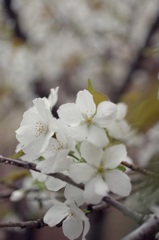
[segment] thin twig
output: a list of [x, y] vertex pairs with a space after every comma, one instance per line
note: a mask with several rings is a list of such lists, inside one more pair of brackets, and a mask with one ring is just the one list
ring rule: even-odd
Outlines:
[[120, 211], [125, 215], [129, 217], [139, 224], [141, 224], [143, 221], [143, 215], [134, 211], [129, 208], [128, 208], [119, 202], [107, 196], [108, 197], [104, 197], [103, 201], [104, 201], [108, 204], [112, 206]]
[[36, 220], [29, 221], [23, 222], [12, 222], [4, 223], [0, 223], [0, 228], [10, 228], [14, 227], [27, 228], [41, 228], [45, 226], [48, 226], [46, 225], [48, 224], [44, 223], [43, 219], [38, 219]]
[[[7, 158], [7, 157], [0, 156], [0, 162], [6, 164], [13, 165], [11, 166], [21, 167], [26, 169], [35, 171], [41, 173], [41, 171], [37, 169], [36, 168], [36, 164], [34, 163], [29, 162], [16, 159]], [[84, 189], [84, 185], [82, 184], [78, 184], [73, 181], [70, 177], [65, 175], [61, 173], [49, 173], [45, 175], [50, 176], [56, 178], [57, 178], [68, 183], [81, 189]]]
[[159, 178], [159, 174], [155, 173], [145, 169], [139, 167], [124, 161], [122, 161], [121, 164], [125, 166], [126, 167], [127, 167], [133, 171], [136, 171], [144, 175], [150, 176], [153, 177], [157, 178], [155, 177]]
[[6, 199], [10, 198], [10, 197], [12, 193], [12, 191], [10, 190], [3, 190], [5, 191], [1, 191], [0, 194], [0, 199]]
[[[136, 212], [135, 212], [128, 208], [122, 205], [122, 204], [115, 200], [110, 197], [105, 197], [103, 200], [109, 205], [114, 207], [120, 211], [124, 214], [130, 217], [138, 223], [141, 223], [143, 218], [144, 217], [140, 214]], [[3, 163], [12, 165], [18, 167], [20, 167], [38, 172], [40, 172], [40, 170], [36, 169], [36, 164], [31, 162], [23, 161], [15, 159], [8, 158], [6, 157], [0, 156], [0, 162]], [[72, 179], [65, 175], [61, 173], [51, 173], [49, 174], [45, 174], [48, 176], [54, 177], [66, 182], [79, 188], [83, 190], [84, 190], [84, 185], [75, 183]]]
[[154, 238], [158, 231], [159, 233], [159, 216], [154, 215], [150, 216], [147, 220], [146, 218], [145, 221], [141, 226], [125, 237], [124, 236], [123, 240], [145, 240], [154, 239]]

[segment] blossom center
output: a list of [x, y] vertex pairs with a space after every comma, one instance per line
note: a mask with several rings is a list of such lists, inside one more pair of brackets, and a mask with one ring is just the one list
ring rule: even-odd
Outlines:
[[57, 145], [53, 145], [53, 147], [52, 151], [57, 153], [59, 151], [65, 148], [64, 144], [63, 144], [58, 141], [57, 140], [58, 144]]
[[44, 123], [42, 121], [38, 121], [37, 123], [36, 121], [35, 127], [36, 133], [36, 137], [40, 136], [41, 135], [45, 135], [48, 131], [48, 126]]
[[100, 166], [100, 168], [99, 166], [97, 170], [98, 174], [100, 174], [104, 179], [105, 172], [105, 168], [102, 166]]
[[92, 123], [92, 118], [90, 117], [85, 117], [84, 122], [86, 125], [90, 126]]

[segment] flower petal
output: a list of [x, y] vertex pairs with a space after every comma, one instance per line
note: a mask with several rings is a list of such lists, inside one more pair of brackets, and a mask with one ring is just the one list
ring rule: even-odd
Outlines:
[[47, 121], [48, 114], [52, 115], [51, 114], [51, 112], [47, 103], [47, 99], [45, 98], [37, 98], [33, 100], [33, 103], [37, 110], [41, 119], [46, 123]]
[[78, 206], [80, 206], [84, 203], [83, 190], [79, 189], [80, 188], [74, 187], [74, 186], [70, 184], [66, 184], [65, 191], [64, 189], [64, 194], [65, 198], [71, 200], [71, 201], [75, 201]]
[[58, 93], [59, 87], [54, 88], [50, 89], [50, 93], [48, 97], [48, 100], [50, 108], [52, 109], [55, 105], [58, 99]]
[[23, 126], [22, 126], [16, 130], [16, 137], [19, 142], [25, 146], [26, 146], [30, 143], [34, 141], [35, 137], [35, 133], [36, 135], [35, 131], [34, 126], [30, 127], [31, 126], [25, 126], [27, 125]]
[[113, 103], [108, 101], [104, 101], [102, 102], [98, 105], [97, 112], [93, 120], [93, 122], [97, 124], [99, 126], [103, 128], [105, 128], [109, 125], [116, 119], [117, 109], [116, 104]]
[[81, 155], [86, 161], [88, 163], [97, 167], [99, 166], [103, 155], [103, 150], [100, 148], [99, 148], [92, 144], [86, 141], [85, 141], [83, 142], [82, 142], [80, 150], [81, 151]]
[[120, 120], [122, 121], [117, 122], [119, 121], [114, 122], [107, 128], [110, 136], [116, 139], [125, 140], [125, 142], [128, 138], [129, 140], [130, 135], [133, 134], [133, 133], [130, 126], [125, 120]]
[[82, 183], [80, 182], [84, 183], [90, 180], [95, 174], [96, 173], [96, 169], [86, 163], [75, 163], [70, 166], [70, 177], [77, 183]]
[[122, 120], [126, 115], [128, 106], [127, 108], [127, 105], [124, 103], [118, 103], [117, 106], [117, 114], [116, 119], [118, 120]]
[[50, 226], [51, 227], [55, 226], [56, 225], [62, 221], [68, 214], [68, 212], [67, 212], [69, 208], [66, 205], [62, 204], [56, 204], [50, 208], [46, 213], [44, 217], [44, 222]]
[[102, 199], [105, 194], [105, 192], [102, 196], [97, 193], [96, 190], [97, 190], [96, 187], [96, 183], [97, 179], [95, 178], [92, 179], [92, 180], [88, 182], [85, 186], [84, 195], [85, 202], [88, 204], [98, 204]]
[[85, 90], [81, 91], [79, 91], [77, 95], [76, 102], [77, 105], [82, 113], [86, 115], [88, 118], [92, 116], [92, 114], [93, 116], [96, 110], [96, 106], [94, 102], [92, 94], [89, 93], [89, 91]]
[[113, 170], [106, 172], [105, 178], [111, 191], [116, 194], [124, 197], [128, 196], [130, 194], [132, 186], [131, 187], [130, 179], [125, 173], [119, 170], [115, 169], [116, 170]]
[[84, 225], [83, 230], [82, 240], [86, 240], [85, 236], [86, 236], [90, 229], [90, 224], [88, 219], [87, 217], [84, 221]]
[[66, 183], [63, 181], [53, 177], [48, 177], [45, 182], [45, 184], [48, 190], [55, 191], [57, 191], [66, 186]]
[[54, 159], [52, 158], [48, 158], [50, 159], [43, 160], [37, 163], [36, 168], [37, 169], [41, 171], [42, 173], [47, 174], [52, 172], [52, 166], [54, 163]]
[[120, 144], [107, 148], [106, 149], [104, 153], [103, 158], [104, 167], [110, 169], [116, 168], [121, 162], [126, 160], [127, 159], [127, 155], [126, 148], [124, 144]]
[[76, 217], [73, 215], [68, 215], [70, 216], [66, 218], [63, 222], [62, 227], [64, 235], [71, 240], [73, 240], [79, 237], [81, 234], [83, 230], [83, 224], [82, 220], [78, 217]]
[[98, 127], [94, 125], [91, 125], [89, 128], [88, 137], [87, 135], [87, 140], [91, 143], [97, 146], [98, 147], [105, 147], [108, 143], [109, 141], [105, 132], [105, 130]]
[[75, 103], [66, 103], [68, 104], [64, 104], [60, 106], [57, 112], [60, 118], [67, 124], [71, 126], [78, 126], [82, 120], [82, 116], [80, 111]]
[[97, 174], [96, 178], [95, 182], [96, 180], [95, 187], [95, 193], [99, 195], [100, 196], [104, 197], [107, 193], [108, 191], [109, 193], [109, 189], [106, 183], [100, 175], [98, 175]]
[[68, 134], [70, 138], [72, 138], [77, 141], [82, 141], [86, 139], [88, 134], [88, 126], [83, 124], [75, 127], [72, 127], [68, 128]]

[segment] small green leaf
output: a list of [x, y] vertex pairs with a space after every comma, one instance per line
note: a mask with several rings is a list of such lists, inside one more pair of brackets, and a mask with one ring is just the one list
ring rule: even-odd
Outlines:
[[86, 215], [87, 214], [91, 213], [91, 211], [87, 209], [83, 209], [83, 211]]
[[88, 81], [88, 90], [93, 96], [94, 101], [97, 107], [98, 105], [98, 104], [102, 102], [103, 101], [107, 101], [108, 99], [106, 96], [94, 90], [91, 83], [90, 78]]
[[35, 185], [40, 189], [38, 190], [42, 190], [42, 191], [46, 189], [44, 182], [41, 182], [37, 180], [34, 181]]
[[17, 159], [24, 155], [24, 152], [21, 150], [19, 151], [10, 157], [10, 158], [15, 159]]
[[120, 165], [116, 168], [124, 172], [126, 171], [126, 168], [122, 165]]

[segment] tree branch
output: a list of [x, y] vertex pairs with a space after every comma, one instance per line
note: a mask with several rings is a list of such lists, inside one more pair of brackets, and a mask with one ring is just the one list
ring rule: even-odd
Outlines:
[[41, 228], [48, 225], [46, 223], [45, 224], [43, 220], [44, 219], [37, 219], [37, 220], [22, 222], [12, 222], [4, 223], [0, 223], [0, 228], [10, 228], [14, 227], [27, 228]]
[[[16, 159], [7, 158], [7, 157], [0, 156], [0, 162], [6, 164], [7, 164], [18, 167], [24, 168], [26, 169], [35, 171], [41, 173], [41, 171], [37, 169], [36, 168], [36, 164], [34, 163], [29, 162]], [[56, 178], [57, 178], [68, 183], [81, 189], [84, 189], [84, 185], [82, 184], [78, 184], [73, 181], [70, 177], [65, 175], [61, 173], [50, 173], [45, 175], [50, 176]]]
[[121, 164], [125, 166], [126, 167], [127, 167], [133, 171], [136, 171], [144, 175], [151, 176], [152, 177], [159, 178], [159, 174], [155, 173], [145, 169], [139, 167], [124, 161], [122, 161]]
[[[136, 212], [135, 212], [128, 208], [122, 205], [122, 204], [115, 200], [110, 197], [105, 197], [103, 200], [108, 204], [112, 206], [120, 211], [124, 214], [128, 216], [134, 220], [138, 223], [141, 223], [143, 220], [143, 216], [140, 214]], [[37, 169], [36, 168], [36, 164], [34, 163], [29, 162], [16, 159], [7, 158], [7, 157], [0, 156], [0, 162], [18, 167], [20, 167], [31, 170], [41, 173], [41, 171]], [[52, 173], [48, 174], [45, 175], [49, 176], [54, 177], [61, 180], [66, 182], [83, 190], [84, 190], [84, 185], [75, 183], [71, 178], [61, 173]]]
[[10, 197], [12, 193], [12, 191], [10, 190], [3, 190], [5, 191], [1, 191], [0, 194], [0, 199], [6, 199], [10, 198]]
[[119, 202], [107, 196], [108, 197], [104, 197], [103, 201], [105, 201], [107, 203], [120, 211], [125, 215], [129, 217], [139, 224], [141, 224], [143, 221], [143, 215], [138, 213], [134, 211], [129, 208], [128, 208]]
[[151, 216], [147, 219], [146, 220], [141, 226], [131, 233], [125, 237], [124, 236], [123, 240], [147, 240], [154, 239], [154, 238], [158, 231], [159, 233], [159, 216], [151, 215], [153, 216]]

